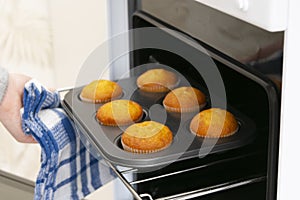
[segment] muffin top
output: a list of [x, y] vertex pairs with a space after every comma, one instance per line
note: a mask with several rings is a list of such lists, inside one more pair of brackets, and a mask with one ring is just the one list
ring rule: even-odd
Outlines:
[[127, 146], [134, 149], [141, 150], [157, 150], [162, 149], [168, 146], [169, 146], [172, 141], [173, 137], [172, 133], [168, 127], [158, 122], [152, 121], [145, 121], [143, 122], [134, 124], [130, 126], [126, 129], [122, 135], [122, 143]]
[[147, 71], [141, 75], [137, 78], [137, 85], [141, 90], [149, 92], [165, 92], [175, 87], [178, 83], [178, 78], [176, 74], [170, 71], [162, 69], [153, 69]]
[[106, 80], [97, 80], [93, 81], [84, 87], [81, 92], [80, 97], [83, 101], [99, 103], [101, 103], [109, 101], [112, 99], [120, 97], [122, 94], [122, 88], [116, 83], [112, 81]]
[[96, 116], [100, 123], [104, 125], [111, 126], [121, 126], [131, 124], [141, 119], [143, 114], [143, 110], [141, 106], [137, 103], [133, 101], [129, 100], [115, 100], [105, 104], [98, 109]]
[[226, 137], [231, 135], [237, 132], [238, 128], [238, 124], [237, 121], [233, 115], [229, 112], [225, 110], [217, 108], [213, 108], [206, 110], [202, 111], [195, 116], [192, 120], [190, 124], [190, 131], [198, 136], [215, 138], [222, 137]]
[[189, 112], [197, 110], [203, 107], [206, 103], [206, 99], [204, 94], [199, 90], [195, 88], [191, 87], [181, 87], [175, 89], [168, 93], [163, 102], [164, 107], [169, 111], [174, 112]]

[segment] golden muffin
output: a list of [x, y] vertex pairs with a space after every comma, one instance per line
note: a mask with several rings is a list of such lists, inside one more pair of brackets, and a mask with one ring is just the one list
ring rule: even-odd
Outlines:
[[96, 116], [99, 121], [102, 125], [111, 126], [122, 126], [126, 125], [131, 124], [138, 121], [142, 118], [143, 114], [143, 110], [141, 106], [137, 103], [133, 101], [129, 100], [115, 100], [105, 104], [98, 109]]
[[195, 88], [191, 87], [181, 87], [173, 90], [167, 94], [163, 101], [163, 104], [166, 110], [170, 112], [191, 112], [196, 111], [204, 107], [206, 103], [206, 99], [204, 94], [199, 90]]
[[147, 71], [138, 77], [136, 82], [138, 87], [143, 91], [150, 92], [166, 92], [176, 87], [179, 81], [177, 75], [174, 73], [170, 71], [162, 69], [153, 69]]
[[195, 116], [192, 120], [190, 124], [190, 131], [198, 136], [212, 138], [226, 137], [232, 135], [237, 132], [238, 128], [238, 123], [234, 116], [229, 112], [225, 110], [217, 108], [213, 108], [206, 110], [202, 111]]
[[168, 147], [172, 143], [173, 137], [172, 133], [168, 127], [160, 123], [153, 121], [144, 121], [146, 122], [137, 123], [130, 126], [126, 129], [122, 135], [121, 140], [122, 145], [124, 150], [136, 153], [150, 153], [160, 151]]
[[100, 103], [104, 103], [116, 98], [120, 97], [122, 94], [122, 89], [117, 83], [107, 80], [95, 80], [89, 84], [84, 87], [81, 92], [80, 97], [83, 101], [89, 102]]

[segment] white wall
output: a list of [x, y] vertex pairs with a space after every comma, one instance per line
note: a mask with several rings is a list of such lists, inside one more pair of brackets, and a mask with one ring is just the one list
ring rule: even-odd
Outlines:
[[34, 0], [0, 0], [0, 64], [3, 67], [7, 68], [10, 72], [14, 72], [26, 74], [32, 77], [38, 77], [44, 85], [54, 86], [53, 76], [54, 78], [53, 69], [53, 63], [51, 29], [49, 21], [48, 0], [42, 0], [38, 1]]
[[58, 0], [49, 1], [51, 23], [53, 34], [53, 41], [55, 76], [56, 87], [60, 87], [73, 86], [81, 65], [93, 49], [106, 40], [107, 36], [107, 17], [106, 0], [91, 0], [87, 1], [71, 0], [66, 0], [62, 1]]
[[[35, 63], [26, 62], [26, 66], [24, 64], [15, 64], [8, 67], [10, 71], [24, 73], [37, 79], [48, 86], [58, 88], [69, 86], [73, 86], [81, 65], [93, 49], [106, 40], [107, 36], [107, 11], [106, 0], [91, 0], [87, 1], [79, 0], [43, 0], [40, 6], [44, 9], [42, 15], [46, 17], [49, 28], [50, 38], [49, 38], [51, 50], [49, 51], [50, 59], [46, 66], [42, 66]], [[0, 169], [16, 174], [23, 177], [28, 178], [34, 181], [39, 168], [40, 152], [38, 145], [26, 145], [18, 143], [0, 126], [0, 162]], [[90, 195], [88, 199], [102, 199], [98, 197], [106, 197], [106, 199], [112, 199], [113, 185], [111, 183], [93, 195]], [[28, 7], [33, 7], [32, 12], [41, 11], [41, 9], [35, 9], [36, 0], [21, 0]], [[9, 4], [11, 0], [0, 0], [0, 4], [5, 1]], [[33, 31], [28, 30], [29, 35], [33, 36]], [[7, 63], [6, 60], [0, 58], [0, 62]], [[1, 14], [0, 20], [5, 18]], [[13, 61], [18, 61], [17, 58], [13, 58]]]

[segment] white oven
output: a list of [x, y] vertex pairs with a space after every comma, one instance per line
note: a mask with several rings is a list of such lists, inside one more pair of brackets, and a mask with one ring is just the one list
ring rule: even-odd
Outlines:
[[[300, 97], [297, 88], [300, 84], [298, 76], [299, 72], [297, 49], [300, 43], [299, 35], [300, 33], [300, 25], [297, 20], [300, 16], [298, 10], [300, 3], [295, 0], [265, 0], [261, 1], [245, 0], [232, 0], [228, 1], [220, 0], [216, 1], [200, 0], [194, 2], [205, 5], [218, 11], [229, 15], [242, 21], [253, 25], [267, 32], [274, 33], [282, 32], [283, 36], [282, 68], [281, 103], [281, 110], [279, 124], [278, 157], [278, 168], [276, 172], [278, 175], [276, 183], [277, 190], [276, 191], [277, 199], [293, 199], [298, 195], [297, 188], [299, 178], [299, 173], [300, 163], [297, 158], [299, 150], [298, 144], [300, 139], [297, 122], [298, 113], [300, 112], [298, 104]], [[128, 30], [132, 25], [129, 12], [133, 12], [135, 4], [141, 4], [131, 1], [109, 1], [110, 35], [112, 36]], [[128, 57], [121, 61], [123, 65], [127, 65], [127, 69], [120, 69], [117, 62], [112, 69], [112, 77], [117, 78], [125, 71], [129, 69], [130, 58]], [[183, 14], [190, 11], [185, 6], [185, 2], [191, 3], [192, 1], [183, 1], [179, 2], [173, 1], [180, 5], [177, 11]], [[112, 46], [111, 54], [117, 53], [113, 49], [117, 47]], [[129, 48], [126, 42], [123, 44]], [[155, 0], [151, 2], [155, 5]], [[164, 12], [163, 7], [161, 12]]]

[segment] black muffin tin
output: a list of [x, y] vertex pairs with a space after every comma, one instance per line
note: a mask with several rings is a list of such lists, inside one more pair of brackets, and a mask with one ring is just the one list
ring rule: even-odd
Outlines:
[[[123, 166], [141, 169], [149, 169], [161, 167], [174, 162], [186, 159], [198, 157], [203, 157], [209, 154], [225, 151], [241, 147], [253, 141], [255, 134], [255, 125], [252, 120], [233, 108], [227, 106], [227, 110], [234, 114], [239, 124], [239, 130], [233, 135], [225, 138], [211, 139], [198, 137], [191, 133], [189, 129], [189, 125], [191, 120], [196, 113], [179, 114], [177, 113], [168, 113], [163, 107], [162, 102], [167, 93], [150, 93], [139, 90], [136, 85], [136, 79], [140, 73], [137, 73], [129, 78], [127, 78], [117, 81], [119, 85], [123, 88], [123, 94], [119, 99], [130, 99], [140, 104], [143, 108], [144, 114], [141, 121], [152, 120], [160, 122], [168, 126], [173, 133], [174, 138], [172, 144], [164, 150], [158, 152], [146, 154], [138, 154], [125, 151], [122, 147], [120, 140], [123, 132], [127, 126], [121, 127], [116, 127], [104, 126], [99, 123], [95, 116], [98, 108], [104, 104], [96, 104], [84, 102], [80, 99], [81, 87], [70, 90], [65, 96], [62, 105], [65, 110], [74, 121], [77, 128], [79, 128], [83, 136], [84, 143], [92, 148], [94, 153], [102, 156], [112, 163]], [[211, 107], [209, 98], [207, 98], [207, 104], [202, 110], [207, 109]], [[186, 85], [185, 81], [181, 80], [177, 87]], [[205, 90], [199, 86], [194, 86], [203, 91], [209, 96]]]

